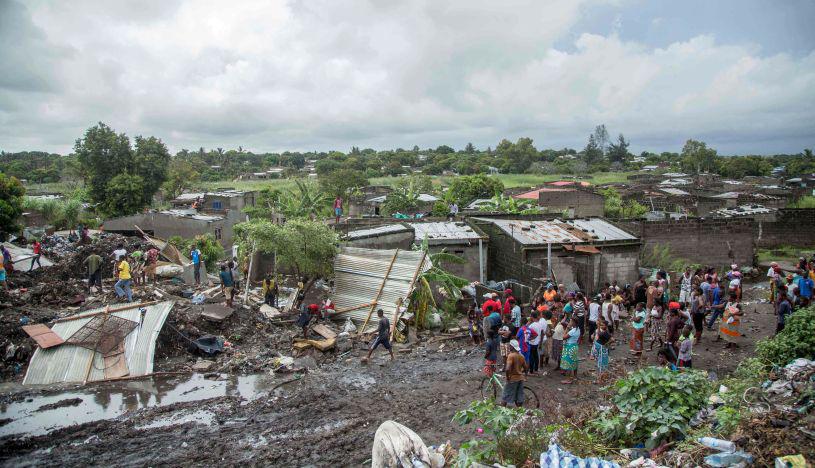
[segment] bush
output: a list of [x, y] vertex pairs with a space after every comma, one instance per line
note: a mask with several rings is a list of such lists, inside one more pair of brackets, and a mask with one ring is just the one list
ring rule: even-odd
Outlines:
[[447, 204], [442, 201], [436, 201], [433, 206], [432, 210], [431, 215], [435, 217], [446, 217], [449, 213], [449, 209]]
[[168, 242], [177, 248], [184, 256], [188, 256], [194, 245], [198, 247], [201, 252], [207, 271], [211, 273], [216, 272], [217, 262], [224, 257], [224, 250], [212, 234], [197, 235], [194, 239], [185, 239], [179, 236], [173, 236], [168, 239]]
[[759, 341], [757, 345], [757, 353], [760, 358], [771, 363], [782, 366], [797, 358], [804, 358], [811, 359], [815, 353], [815, 305], [796, 311], [786, 319], [786, 324], [784, 330], [774, 337]]
[[648, 448], [655, 448], [660, 441], [685, 430], [689, 420], [700, 408], [707, 398], [709, 387], [705, 372], [689, 370], [679, 373], [662, 367], [649, 367], [633, 373], [627, 377], [619, 380], [612, 386], [617, 390], [612, 401], [615, 406], [601, 414], [590, 423], [607, 441], [629, 446], [645, 441]]

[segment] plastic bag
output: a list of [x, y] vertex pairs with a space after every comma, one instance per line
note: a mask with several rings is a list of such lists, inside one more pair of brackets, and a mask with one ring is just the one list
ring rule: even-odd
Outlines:
[[202, 304], [206, 301], [206, 296], [202, 293], [197, 293], [199, 294], [195, 294], [190, 301], [194, 304]]
[[357, 328], [349, 316], [344, 324], [343, 331], [349, 333], [353, 333], [357, 331]]

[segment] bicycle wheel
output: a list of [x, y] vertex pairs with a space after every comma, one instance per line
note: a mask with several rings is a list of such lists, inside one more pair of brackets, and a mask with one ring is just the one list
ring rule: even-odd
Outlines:
[[481, 397], [486, 400], [490, 398], [497, 399], [498, 391], [497, 386], [494, 380], [490, 377], [484, 376], [481, 381], [480, 388]]
[[533, 391], [531, 387], [524, 385], [524, 396], [525, 400], [524, 403], [524, 407], [538, 409], [540, 406], [540, 402], [537, 394]]

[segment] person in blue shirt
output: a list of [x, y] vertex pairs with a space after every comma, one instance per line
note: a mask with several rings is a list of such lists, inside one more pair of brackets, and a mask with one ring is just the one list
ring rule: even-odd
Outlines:
[[194, 246], [191, 251], [190, 254], [192, 261], [194, 269], [194, 277], [196, 285], [200, 285], [200, 271], [201, 253], [197, 246]]
[[799, 278], [796, 284], [798, 288], [801, 298], [804, 299], [802, 306], [804, 307], [811, 303], [813, 294], [813, 286], [815, 282], [812, 280], [806, 272], [799, 270], [798, 272]]
[[707, 324], [708, 331], [712, 331], [715, 322], [723, 313], [725, 304], [722, 300], [722, 293], [720, 288], [718, 282], [713, 282], [710, 287], [710, 292], [711, 304], [710, 308], [712, 312]]

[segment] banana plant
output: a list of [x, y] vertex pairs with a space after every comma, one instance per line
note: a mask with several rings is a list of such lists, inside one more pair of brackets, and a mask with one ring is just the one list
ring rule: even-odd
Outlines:
[[420, 245], [412, 247], [417, 251], [424, 251], [431, 262], [432, 266], [418, 277], [411, 299], [411, 304], [415, 304], [417, 327], [423, 327], [426, 322], [427, 313], [431, 306], [435, 309], [439, 308], [433, 294], [431, 283], [439, 286], [443, 295], [449, 298], [456, 299], [461, 298], [460, 288], [470, 284], [468, 280], [454, 275], [443, 268], [443, 264], [464, 264], [466, 260], [456, 255], [449, 253], [444, 250], [434, 253], [430, 252], [426, 237]]

